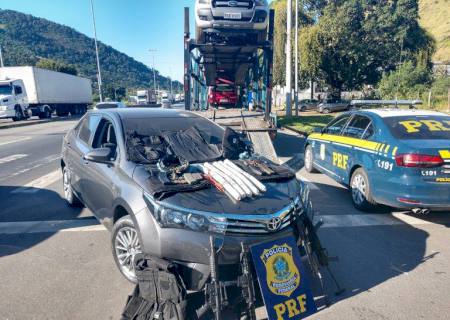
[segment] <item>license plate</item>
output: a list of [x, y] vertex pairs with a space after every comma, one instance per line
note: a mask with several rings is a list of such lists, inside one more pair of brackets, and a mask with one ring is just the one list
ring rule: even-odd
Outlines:
[[231, 19], [240, 20], [242, 18], [242, 14], [240, 13], [224, 13], [224, 18], [227, 19]]
[[7, 107], [8, 106], [0, 106], [0, 111], [6, 111]]
[[223, 103], [227, 103], [230, 101], [227, 99], [220, 99], [220, 102]]

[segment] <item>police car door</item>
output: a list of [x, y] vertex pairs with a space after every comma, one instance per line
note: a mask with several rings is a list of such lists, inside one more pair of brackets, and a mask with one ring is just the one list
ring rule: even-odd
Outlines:
[[336, 145], [336, 151], [333, 157], [333, 165], [339, 176], [341, 176], [344, 183], [348, 183], [350, 179], [350, 172], [354, 165], [362, 166], [367, 171], [373, 168], [374, 156], [373, 148], [375, 144], [370, 142], [370, 140], [374, 134], [374, 127], [370, 118], [364, 115], [359, 114], [355, 114], [349, 122], [342, 132], [343, 140], [343, 145]]
[[334, 162], [333, 158], [338, 150], [339, 145], [334, 142], [340, 136], [342, 131], [346, 126], [351, 116], [352, 115], [346, 114], [337, 118], [326, 127], [323, 131], [323, 142], [318, 143], [315, 149], [318, 151], [318, 155], [315, 155], [315, 159], [319, 159], [318, 161], [323, 168], [326, 174], [339, 181], [341, 181], [338, 174], [335, 169]]

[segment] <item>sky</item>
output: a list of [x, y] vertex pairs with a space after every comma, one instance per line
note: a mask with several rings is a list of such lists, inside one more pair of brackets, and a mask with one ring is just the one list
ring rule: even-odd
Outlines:
[[[184, 28], [183, 7], [191, 6], [191, 25], [193, 25], [194, 18], [193, 14], [194, 0], [93, 0], [96, 19], [97, 35], [99, 40], [151, 67], [152, 63], [152, 54], [149, 49], [157, 50], [155, 54], [155, 67], [163, 76], [170, 76], [174, 79], [181, 81], [183, 77], [183, 36]], [[73, 28], [89, 37], [93, 37], [93, 31], [90, 7], [90, 0], [0, 0], [0, 8], [14, 10], [50, 20]], [[191, 26], [192, 37], [195, 33]]]

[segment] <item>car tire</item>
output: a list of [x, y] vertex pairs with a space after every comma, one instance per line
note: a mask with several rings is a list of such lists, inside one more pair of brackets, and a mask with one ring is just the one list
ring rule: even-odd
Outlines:
[[332, 111], [331, 110], [327, 108], [324, 108], [321, 112], [321, 113], [328, 114]]
[[363, 168], [357, 168], [353, 173], [350, 182], [350, 188], [352, 200], [355, 208], [362, 211], [371, 211], [375, 209], [377, 205], [372, 196], [371, 189], [367, 173]]
[[305, 150], [304, 163], [305, 170], [309, 173], [317, 173], [318, 171], [314, 168], [313, 161], [314, 160], [312, 146], [310, 145], [308, 145]]
[[19, 121], [24, 119], [25, 117], [22, 111], [20, 106], [16, 106], [15, 109], [15, 115], [12, 119], [14, 122]]
[[47, 108], [45, 108], [44, 111], [39, 114], [39, 118], [42, 119], [50, 119], [51, 117], [51, 111]]
[[301, 106], [300, 109], [301, 112], [303, 112], [307, 111], [307, 107], [305, 106]]
[[126, 215], [118, 220], [114, 225], [112, 232], [111, 245], [113, 256], [116, 264], [119, 270], [126, 279], [132, 283], [137, 283], [134, 267], [134, 258], [136, 254], [141, 253], [141, 250], [138, 233], [130, 216]]
[[82, 205], [81, 201], [79, 199], [75, 194], [72, 187], [71, 182], [71, 173], [69, 169], [65, 166], [63, 169], [63, 187], [64, 197], [66, 201], [67, 204], [71, 207], [81, 207]]

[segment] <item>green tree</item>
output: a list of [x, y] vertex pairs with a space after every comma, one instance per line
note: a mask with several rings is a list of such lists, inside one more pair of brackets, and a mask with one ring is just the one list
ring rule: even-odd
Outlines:
[[65, 63], [61, 61], [50, 59], [41, 59], [36, 63], [36, 67], [55, 71], [69, 74], [73, 75], [77, 75], [79, 73], [74, 65]]
[[272, 4], [272, 7], [275, 11], [274, 39], [274, 54], [273, 77], [274, 84], [285, 85], [286, 63], [285, 47], [286, 41], [286, 1], [277, 1]]
[[397, 70], [385, 73], [379, 83], [378, 88], [383, 99], [416, 99], [421, 98], [423, 94], [427, 91], [431, 83], [431, 75], [428, 69], [422, 65], [416, 65], [411, 61], [406, 61]]
[[301, 45], [302, 59], [302, 68], [307, 75], [312, 78], [321, 78], [332, 87], [334, 94], [339, 95], [342, 90], [358, 89], [367, 84], [376, 84], [385, 72], [393, 71], [400, 61], [412, 61], [416, 65], [421, 65], [426, 69], [430, 67], [430, 59], [434, 49], [432, 38], [418, 25], [418, 13], [417, 0], [382, 0], [378, 1], [362, 0], [348, 0], [329, 3], [323, 10], [317, 24], [302, 33]]

